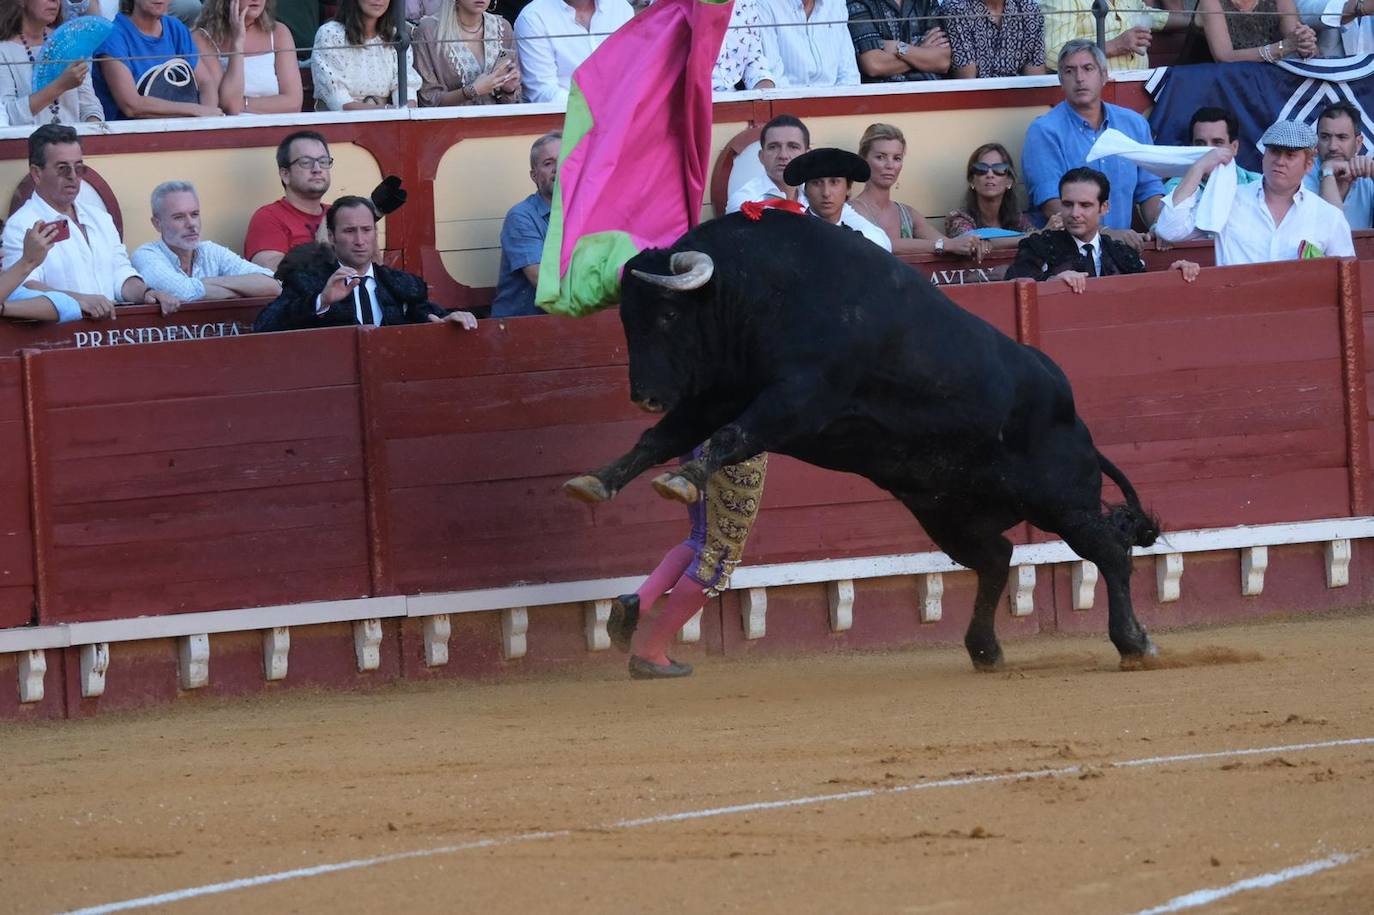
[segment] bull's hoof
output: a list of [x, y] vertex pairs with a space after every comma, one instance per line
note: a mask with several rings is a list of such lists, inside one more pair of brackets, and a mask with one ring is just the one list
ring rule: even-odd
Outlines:
[[1121, 651], [1120, 669], [1124, 671], [1146, 670], [1158, 666], [1156, 662], [1159, 653], [1156, 645], [1146, 635], [1143, 640], [1143, 648], [1139, 651]]
[[994, 643], [991, 647], [979, 647], [967, 646], [975, 671], [986, 673], [1000, 671], [1004, 665], [1003, 655], [999, 644]]
[[566, 481], [562, 486], [563, 491], [573, 498], [586, 503], [599, 503], [609, 500], [614, 495], [613, 491], [607, 489], [604, 483], [595, 475], [587, 474]]
[[669, 472], [661, 475], [652, 481], [653, 488], [660, 496], [689, 505], [695, 504], [699, 499], [699, 491], [696, 485], [683, 476]]

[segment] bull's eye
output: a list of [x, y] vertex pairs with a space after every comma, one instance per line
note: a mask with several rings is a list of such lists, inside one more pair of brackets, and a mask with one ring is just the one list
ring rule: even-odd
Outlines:
[[661, 311], [658, 316], [658, 325], [662, 328], [669, 328], [675, 323], [678, 317], [678, 313], [675, 309], [667, 308]]

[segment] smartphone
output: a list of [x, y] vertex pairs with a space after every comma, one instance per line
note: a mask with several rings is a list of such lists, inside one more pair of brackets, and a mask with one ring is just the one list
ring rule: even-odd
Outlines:
[[53, 223], [48, 223], [46, 227], [56, 224], [58, 228], [57, 234], [53, 238], [54, 243], [70, 238], [70, 226], [68, 220], [58, 220]]

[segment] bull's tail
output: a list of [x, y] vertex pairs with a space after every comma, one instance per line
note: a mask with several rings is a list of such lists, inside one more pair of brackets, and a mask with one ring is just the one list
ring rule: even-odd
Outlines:
[[1143, 509], [1134, 488], [1124, 473], [1098, 451], [1097, 458], [1101, 471], [1119, 487], [1126, 499], [1126, 503], [1107, 506], [1107, 521], [1121, 533], [1123, 540], [1130, 546], [1148, 547], [1154, 543], [1161, 533], [1159, 517]]

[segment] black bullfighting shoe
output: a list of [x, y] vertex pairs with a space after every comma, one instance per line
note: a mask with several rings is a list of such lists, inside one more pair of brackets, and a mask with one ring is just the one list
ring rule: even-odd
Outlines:
[[670, 658], [667, 665], [656, 664], [637, 655], [632, 655], [629, 660], [629, 671], [631, 679], [658, 679], [679, 678], [691, 675], [693, 669], [690, 664], [676, 662]]
[[613, 598], [607, 624], [607, 630], [611, 643], [622, 652], [630, 651], [632, 637], [637, 628], [640, 611], [640, 602], [637, 594], [630, 593]]

